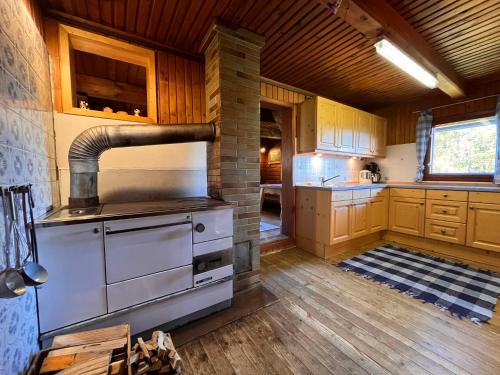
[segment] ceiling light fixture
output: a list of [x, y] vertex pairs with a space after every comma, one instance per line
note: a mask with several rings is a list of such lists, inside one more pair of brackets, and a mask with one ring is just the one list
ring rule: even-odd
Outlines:
[[436, 88], [438, 82], [435, 76], [421, 66], [387, 39], [383, 38], [374, 45], [378, 54], [379, 54], [425, 85], [430, 88]]

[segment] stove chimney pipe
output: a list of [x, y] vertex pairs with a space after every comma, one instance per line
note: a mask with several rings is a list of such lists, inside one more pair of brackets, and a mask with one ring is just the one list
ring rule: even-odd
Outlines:
[[80, 134], [73, 142], [70, 147], [68, 156], [70, 169], [70, 189], [69, 206], [74, 209], [99, 205], [97, 189], [97, 174], [99, 170], [98, 160], [103, 152], [112, 148], [194, 142], [213, 142], [215, 138], [215, 124], [209, 124], [169, 125], [106, 125], [89, 128]]

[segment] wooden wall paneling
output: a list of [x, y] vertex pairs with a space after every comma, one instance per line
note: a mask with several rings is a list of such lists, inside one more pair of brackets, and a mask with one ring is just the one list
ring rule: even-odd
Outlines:
[[60, 65], [59, 42], [58, 22], [52, 19], [44, 18], [44, 27], [45, 33], [44, 37], [50, 58], [53, 93], [53, 101], [54, 109], [59, 112], [63, 112], [62, 105], [62, 91], [61, 84]]
[[[382, 117], [386, 117], [388, 121], [387, 130], [387, 144], [392, 145], [408, 143], [414, 143], [416, 134], [416, 124], [419, 114], [414, 112], [429, 108], [438, 107], [433, 110], [433, 122], [437, 124], [441, 123], [462, 121], [471, 118], [478, 117], [493, 116], [496, 104], [496, 99], [495, 94], [500, 93], [500, 75], [496, 74], [491, 77], [471, 82], [467, 88], [468, 96], [454, 100], [442, 95], [436, 95], [426, 96], [421, 98], [375, 110], [374, 112]], [[440, 109], [439, 106], [445, 106]]]
[[159, 122], [165, 124], [178, 124], [199, 123], [205, 121], [205, 114], [204, 99], [205, 95], [204, 78], [204, 64], [181, 57], [172, 55], [162, 51], [158, 51], [158, 69], [159, 73], [158, 80]]

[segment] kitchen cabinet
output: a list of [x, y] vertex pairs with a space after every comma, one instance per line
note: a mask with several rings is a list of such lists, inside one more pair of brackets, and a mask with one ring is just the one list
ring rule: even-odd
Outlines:
[[421, 198], [417, 198], [393, 196], [391, 191], [389, 207], [389, 222], [388, 229], [397, 232], [418, 236], [424, 236], [425, 220], [425, 200]]
[[369, 199], [357, 199], [352, 202], [351, 211], [351, 238], [355, 238], [360, 237], [366, 235], [370, 233], [370, 209], [371, 207]]
[[334, 244], [345, 241], [351, 238], [351, 201], [342, 201], [338, 202], [333, 202], [331, 206], [330, 235], [330, 239], [329, 243]]
[[500, 224], [500, 204], [479, 203], [473, 202], [469, 202], [469, 209], [467, 225], [467, 246], [498, 252], [500, 252]]
[[383, 197], [377, 196], [370, 199], [369, 217], [370, 231], [372, 233], [388, 229], [387, 228], [388, 216], [388, 209], [387, 204], [388, 200], [387, 197]]
[[378, 156], [385, 157], [386, 153], [386, 143], [387, 123], [387, 119], [377, 116], [372, 115], [372, 135], [371, 139], [372, 145], [371, 153]]
[[356, 153], [356, 132], [357, 112], [354, 108], [343, 105], [338, 104], [337, 119], [336, 127], [337, 131], [337, 141], [336, 145], [338, 150], [339, 151], [347, 153]]
[[103, 223], [101, 222], [42, 228], [37, 229], [38, 253], [39, 261], [47, 270], [49, 274], [49, 280], [37, 290], [40, 331], [45, 332], [102, 315], [107, 314], [106, 288], [104, 254]]
[[373, 122], [372, 118], [373, 116], [368, 113], [362, 111], [358, 111], [357, 115], [356, 130], [356, 144], [355, 151], [357, 154], [368, 155], [372, 154], [372, 134], [373, 128], [372, 124]]
[[298, 136], [298, 147], [299, 153], [324, 152], [335, 154], [341, 154], [371, 156], [385, 156], [386, 132], [386, 120], [374, 115], [322, 97], [315, 97], [302, 103], [300, 109], [300, 116]]
[[317, 148], [321, 150], [329, 150], [333, 151], [337, 149], [337, 126], [338, 106], [334, 102], [322, 99], [318, 99], [317, 118]]
[[464, 245], [466, 237], [466, 225], [461, 223], [445, 221], [430, 219], [426, 219], [425, 230], [425, 237], [452, 243]]

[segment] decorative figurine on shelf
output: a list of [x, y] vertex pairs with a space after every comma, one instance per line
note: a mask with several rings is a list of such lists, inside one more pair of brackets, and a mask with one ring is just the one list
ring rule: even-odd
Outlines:
[[79, 108], [81, 109], [85, 109], [87, 110], [89, 109], [89, 105], [88, 102], [84, 101], [85, 100], [80, 100], [79, 104]]
[[103, 110], [103, 112], [112, 113], [113, 113], [113, 109], [109, 107], [104, 107]]
[[134, 108], [134, 115], [136, 116], [140, 116], [140, 112], [142, 112], [140, 110], [136, 108], [135, 110]]

